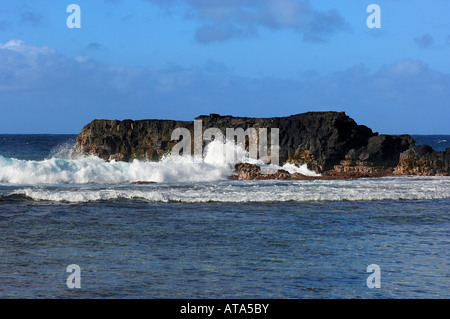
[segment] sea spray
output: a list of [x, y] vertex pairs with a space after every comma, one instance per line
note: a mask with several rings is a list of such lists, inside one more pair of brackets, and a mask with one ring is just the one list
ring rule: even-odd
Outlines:
[[2, 196], [0, 190], [0, 200], [16, 196], [22, 196], [35, 201], [76, 203], [123, 200], [142, 201], [157, 203], [177, 202], [182, 203], [206, 203], [210, 202], [233, 203], [276, 202], [355, 201], [415, 200], [427, 200], [450, 199], [450, 179], [446, 177], [393, 177], [374, 179], [344, 180], [289, 181], [281, 180], [253, 181], [229, 181], [168, 183], [145, 185], [85, 185], [81, 187], [76, 185], [42, 186], [27, 186], [9, 191]]
[[[52, 157], [40, 161], [22, 160], [0, 156], [0, 183], [30, 185], [45, 184], [126, 184], [137, 181], [151, 181], [159, 183], [166, 182], [203, 182], [225, 180], [233, 173], [235, 163], [246, 162], [263, 166], [262, 161], [251, 159], [246, 151], [239, 146], [229, 141], [222, 143], [218, 141], [212, 141], [206, 148], [202, 161], [195, 161], [192, 156], [169, 155], [163, 157], [159, 162], [143, 161], [135, 160], [131, 163], [114, 161], [107, 162], [95, 156], [87, 156], [71, 158], [68, 144], [62, 145], [51, 152]], [[305, 166], [300, 168], [290, 164], [283, 166], [269, 166], [275, 170], [282, 169], [307, 175], [316, 175]], [[229, 155], [233, 151], [235, 155], [235, 162], [228, 164]]]
[[0, 182], [4, 183], [29, 185], [38, 184], [121, 184], [135, 181], [180, 182], [212, 181], [224, 179], [232, 172], [231, 168], [223, 166], [216, 166], [205, 163], [194, 163], [193, 158], [187, 157], [167, 158], [159, 162], [145, 162], [136, 160], [131, 163], [111, 161], [106, 162], [96, 156], [90, 156], [84, 158], [68, 160], [54, 158], [41, 161], [27, 161], [0, 157]]

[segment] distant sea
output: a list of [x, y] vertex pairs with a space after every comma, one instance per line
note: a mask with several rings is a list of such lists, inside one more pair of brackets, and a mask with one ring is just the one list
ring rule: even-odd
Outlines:
[[[197, 163], [188, 158], [167, 158], [158, 163], [144, 162], [107, 162], [95, 157], [72, 159], [71, 154], [76, 135], [0, 135], [0, 298], [273, 298], [288, 299], [311, 298], [450, 298], [450, 177], [394, 177], [345, 181], [231, 181], [226, 179], [233, 167], [224, 163], [211, 150], [203, 163]], [[415, 135], [414, 139], [420, 144], [428, 144], [438, 151], [450, 147], [450, 135]], [[69, 289], [65, 283], [70, 275], [66, 270], [72, 263], [81, 267], [81, 289]], [[379, 265], [381, 272], [381, 287], [370, 289], [365, 282], [370, 274], [366, 268], [372, 264]], [[151, 180], [158, 183], [149, 185], [130, 185], [134, 181]]]

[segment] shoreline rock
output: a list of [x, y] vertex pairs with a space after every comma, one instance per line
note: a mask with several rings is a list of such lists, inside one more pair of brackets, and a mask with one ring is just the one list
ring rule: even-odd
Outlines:
[[254, 164], [243, 163], [235, 164], [235, 174], [229, 177], [230, 180], [345, 180], [350, 180], [362, 178], [375, 178], [391, 176], [395, 176], [393, 169], [380, 170], [376, 170], [364, 172], [354, 171], [330, 170], [323, 173], [319, 176], [308, 176], [297, 173], [292, 174], [284, 170], [279, 170], [275, 173], [271, 174], [262, 174], [260, 167]]
[[[220, 129], [224, 136], [227, 128], [269, 128], [279, 128], [279, 161], [281, 166], [288, 162], [299, 166], [306, 164], [309, 169], [322, 174], [322, 179], [352, 178], [409, 175], [438, 176], [450, 176], [450, 147], [443, 151], [436, 151], [425, 145], [417, 146], [410, 135], [380, 135], [364, 125], [359, 125], [343, 112], [309, 112], [285, 117], [265, 118], [253, 118], [225, 116], [214, 114], [199, 116], [196, 120], [202, 120], [202, 131], [212, 127]], [[182, 127], [188, 129], [193, 139], [194, 133], [194, 121], [154, 120], [125, 121], [94, 120], [83, 128], [78, 136], [74, 154], [95, 155], [107, 161], [113, 160], [130, 162], [135, 159], [157, 161], [170, 151], [178, 141], [171, 140], [171, 135], [174, 129]], [[244, 179], [318, 179], [300, 175], [290, 174], [285, 171], [279, 171], [274, 174], [262, 174], [245, 165], [240, 167], [237, 178]]]

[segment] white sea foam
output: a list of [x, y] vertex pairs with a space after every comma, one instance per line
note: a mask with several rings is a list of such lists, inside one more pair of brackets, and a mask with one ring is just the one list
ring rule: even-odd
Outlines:
[[222, 181], [199, 183], [158, 184], [139, 186], [115, 186], [107, 188], [100, 188], [96, 186], [89, 186], [82, 188], [71, 186], [69, 188], [56, 190], [43, 187], [28, 187], [15, 190], [10, 195], [22, 195], [37, 201], [68, 202], [73, 203], [124, 199], [129, 200], [142, 200], [152, 202], [174, 202], [193, 203], [216, 202], [232, 203], [257, 202], [278, 202], [343, 201], [413, 200], [450, 199], [450, 177], [434, 177], [430, 178], [416, 177], [395, 177], [393, 178], [365, 179], [348, 181], [342, 180], [290, 181]]
[[[204, 157], [200, 162], [189, 156], [166, 156], [160, 162], [137, 161], [131, 163], [119, 162], [107, 162], [95, 156], [71, 159], [64, 147], [53, 152], [54, 157], [40, 161], [28, 161], [9, 158], [0, 156], [0, 183], [4, 186], [0, 193], [1, 197], [13, 195], [25, 196], [36, 201], [44, 201], [77, 203], [116, 200], [141, 200], [151, 202], [176, 202], [191, 203], [214, 202], [273, 202], [346, 201], [450, 199], [450, 177], [403, 177], [372, 179], [363, 179], [352, 181], [339, 180], [293, 181], [230, 181], [226, 179], [233, 173], [234, 163], [227, 163], [226, 151], [235, 150], [237, 155], [236, 162], [251, 162], [269, 170], [285, 169], [291, 173], [300, 173], [306, 175], [318, 175], [307, 169], [306, 165], [299, 167], [289, 164], [283, 166], [265, 165], [258, 161], [249, 159], [247, 152], [230, 143], [225, 145], [214, 141], [207, 148]], [[154, 181], [158, 184], [146, 185], [129, 185], [135, 181]]]
[[321, 174], [318, 174], [313, 171], [308, 169], [306, 164], [304, 164], [299, 167], [296, 166], [296, 165], [288, 163], [287, 163], [281, 168], [292, 174], [295, 173], [299, 173], [303, 175], [310, 176], [321, 176]]
[[75, 160], [58, 159], [54, 158], [41, 161], [27, 161], [0, 157], [0, 182], [12, 184], [23, 184], [27, 185], [38, 184], [118, 184], [129, 183], [134, 181], [179, 182], [210, 181], [224, 179], [232, 172], [231, 168], [227, 166], [212, 165], [207, 163], [195, 163], [191, 157], [168, 157], [160, 162], [149, 162], [135, 161], [131, 163], [119, 162], [107, 162], [92, 156]]
[[[0, 155], [0, 183], [29, 185], [44, 184], [122, 184], [136, 181], [173, 182], [200, 182], [224, 180], [233, 173], [235, 162], [248, 162], [262, 165], [262, 163], [248, 158], [248, 152], [231, 142], [224, 144], [216, 141], [209, 144], [205, 151], [205, 156], [200, 162], [196, 161], [190, 156], [167, 156], [158, 162], [140, 161], [136, 160], [130, 163], [112, 161], [108, 162], [94, 156], [70, 159], [67, 145], [54, 151], [51, 158], [40, 161], [30, 161], [7, 158]], [[296, 168], [292, 165], [286, 169], [307, 175], [316, 174], [305, 167]], [[227, 152], [235, 152], [236, 158], [233, 163], [227, 162]], [[282, 168], [273, 166], [277, 169]]]

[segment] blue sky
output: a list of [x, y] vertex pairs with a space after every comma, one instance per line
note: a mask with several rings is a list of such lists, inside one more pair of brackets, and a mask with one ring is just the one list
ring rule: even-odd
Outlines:
[[[84, 125], [94, 119], [145, 119], [152, 118], [190, 120], [201, 114], [217, 113], [226, 115], [260, 117], [283, 116], [310, 111], [344, 111], [358, 122], [380, 133], [399, 134], [450, 134], [450, 1], [446, 0], [339, 0], [70, 0], [53, 0], [29, 1], [0, 1], [0, 133], [78, 133]], [[81, 29], [68, 29], [66, 7], [73, 2], [81, 7]], [[377, 3], [381, 9], [381, 29], [369, 29], [366, 24], [368, 4]]]

